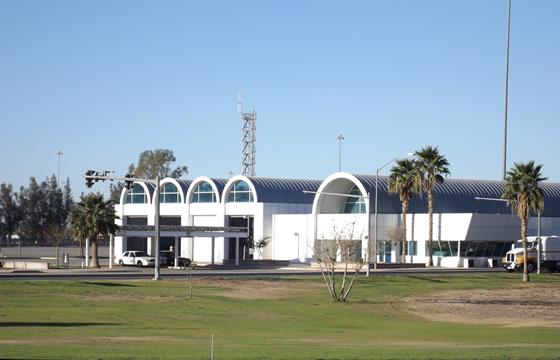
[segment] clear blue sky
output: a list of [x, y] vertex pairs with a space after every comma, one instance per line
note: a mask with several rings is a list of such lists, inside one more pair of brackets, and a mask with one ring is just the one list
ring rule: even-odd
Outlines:
[[[337, 133], [343, 133], [343, 171], [369, 174], [392, 157], [433, 143], [451, 162], [452, 178], [500, 179], [501, 175], [503, 126], [506, 1], [216, 1], [212, 2], [176, 1], [157, 2], [119, 1], [0, 1], [0, 161], [0, 181], [27, 186], [30, 175], [40, 179], [57, 172], [57, 150], [63, 149], [62, 176], [70, 178], [75, 195], [85, 190], [82, 178], [85, 169], [111, 169], [122, 175], [142, 150], [160, 148], [174, 149], [179, 164], [189, 165], [191, 178], [201, 175], [226, 177], [230, 171], [240, 173], [241, 124], [237, 113], [236, 93], [241, 87], [245, 94], [245, 110], [257, 110], [257, 175], [322, 179], [337, 169]], [[559, 155], [560, 117], [560, 1], [513, 1], [511, 42], [509, 163], [533, 159], [545, 165], [542, 172], [552, 180], [560, 181]], [[99, 184], [95, 188], [105, 192], [108, 185]]]

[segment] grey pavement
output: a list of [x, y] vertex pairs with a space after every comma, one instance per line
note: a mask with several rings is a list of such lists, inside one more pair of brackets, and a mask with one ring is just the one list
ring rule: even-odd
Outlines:
[[[39, 271], [31, 270], [20, 270], [4, 269], [0, 270], [0, 280], [85, 280], [96, 279], [117, 280], [150, 279], [154, 278], [154, 268], [123, 267], [116, 265], [111, 269], [105, 266], [97, 269], [88, 268], [52, 269]], [[269, 277], [292, 276], [320, 276], [320, 270], [312, 266], [296, 264], [284, 267], [269, 267], [265, 268], [249, 267], [199, 266], [193, 270], [188, 269], [160, 268], [161, 280], [172, 279], [184, 279], [192, 272], [192, 277], [247, 277], [262, 276]], [[427, 276], [434, 275], [451, 275], [481, 273], [503, 272], [503, 269], [495, 268], [456, 269], [442, 268], [399, 268], [397, 269], [383, 269], [371, 270], [372, 276], [390, 276], [397, 275], [404, 276], [423, 275]], [[361, 272], [365, 274], [365, 270]]]
[[[80, 249], [76, 247], [59, 247], [59, 265], [63, 266], [62, 253], [69, 253], [69, 268], [53, 268], [46, 270], [0, 269], [0, 280], [35, 279], [85, 280], [90, 279], [124, 280], [129, 279], [152, 279], [154, 275], [154, 268], [125, 267], [116, 265], [109, 269], [108, 247], [99, 247], [99, 262], [102, 268], [83, 268], [84, 257], [80, 257]], [[241, 267], [199, 264], [192, 272], [193, 277], [212, 277], [217, 276], [228, 277], [251, 276], [285, 276], [306, 275], [315, 276], [320, 275], [320, 269], [306, 264], [294, 264], [282, 267], [276, 266], [242, 266]], [[450, 268], [387, 268], [383, 269], [371, 270], [372, 276], [383, 275], [415, 275], [470, 274], [478, 272], [504, 272], [501, 268], [456, 269]], [[48, 262], [51, 267], [56, 266], [56, 247], [21, 247], [21, 260]], [[190, 269], [178, 269], [161, 267], [161, 279], [179, 279], [188, 276], [191, 271]], [[0, 252], [4, 260], [10, 259], [19, 260], [19, 247], [1, 247]]]

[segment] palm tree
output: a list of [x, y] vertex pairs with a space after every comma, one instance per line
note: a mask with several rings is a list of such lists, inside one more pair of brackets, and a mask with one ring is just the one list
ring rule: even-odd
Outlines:
[[112, 201], [105, 201], [102, 194], [98, 193], [92, 193], [80, 196], [80, 201], [71, 212], [70, 217], [70, 225], [75, 236], [81, 239], [89, 237], [92, 248], [92, 256], [91, 267], [99, 267], [97, 241], [100, 236], [106, 237], [114, 233], [117, 227], [115, 224], [116, 217]]
[[529, 213], [531, 210], [541, 212], [544, 208], [544, 195], [542, 190], [539, 186], [539, 182], [547, 179], [542, 176], [541, 171], [542, 165], [535, 165], [533, 160], [527, 163], [516, 163], [507, 174], [506, 181], [503, 192], [502, 198], [507, 200], [508, 204], [521, 220], [521, 236], [523, 244], [524, 254], [524, 258], [523, 281], [528, 282], [529, 278], [527, 264], [527, 226]]
[[389, 191], [393, 193], [398, 193], [399, 195], [402, 207], [402, 219], [403, 229], [401, 255], [401, 262], [405, 263], [405, 250], [407, 235], [407, 226], [406, 217], [410, 199], [413, 193], [418, 191], [418, 187], [415, 180], [416, 178], [416, 172], [417, 168], [414, 160], [407, 159], [403, 159], [397, 161], [395, 166], [391, 169], [391, 173], [389, 179]]
[[417, 169], [416, 176], [416, 183], [420, 192], [425, 191], [428, 196], [428, 210], [429, 228], [428, 239], [429, 257], [427, 266], [429, 267], [433, 266], [432, 254], [433, 254], [432, 244], [433, 240], [433, 221], [434, 199], [433, 191], [437, 183], [444, 183], [444, 176], [448, 176], [450, 174], [448, 161], [444, 156], [440, 154], [438, 148], [433, 146], [425, 146], [420, 150], [415, 152]]

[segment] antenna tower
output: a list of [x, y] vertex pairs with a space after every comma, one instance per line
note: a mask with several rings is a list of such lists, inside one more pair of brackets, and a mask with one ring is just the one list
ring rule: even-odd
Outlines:
[[242, 98], [243, 94], [240, 90], [238, 93], [238, 111], [240, 115], [242, 126], [242, 174], [245, 176], [256, 176], [256, 125], [257, 115], [255, 111], [247, 113], [243, 112], [243, 107]]

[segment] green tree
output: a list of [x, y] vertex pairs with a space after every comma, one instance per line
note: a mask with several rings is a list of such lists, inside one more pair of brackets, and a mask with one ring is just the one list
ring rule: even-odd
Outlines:
[[[128, 173], [133, 175], [134, 177], [151, 179], [155, 179], [158, 175], [162, 178], [169, 177], [177, 179], [188, 173], [188, 166], [178, 166], [173, 168], [176, 158], [172, 150], [164, 149], [158, 149], [154, 150], [146, 150], [139, 155], [138, 164], [131, 164], [128, 169]], [[115, 204], [120, 202], [120, 196], [124, 185], [121, 181], [113, 185], [112, 183], [110, 186], [111, 199]]]
[[541, 173], [542, 165], [535, 165], [534, 160], [527, 163], [516, 163], [507, 174], [503, 191], [502, 198], [507, 200], [508, 205], [512, 208], [512, 210], [519, 218], [521, 222], [521, 236], [523, 244], [524, 258], [523, 281], [528, 282], [529, 278], [527, 264], [527, 224], [530, 211], [536, 211], [541, 212], [544, 208], [544, 195], [542, 190], [539, 185], [540, 182], [546, 180]]
[[18, 194], [13, 192], [13, 186], [10, 184], [1, 183], [0, 186], [0, 235], [3, 239], [5, 236], [10, 243], [12, 237], [20, 223], [23, 217], [22, 212], [17, 200]]
[[417, 168], [416, 175], [416, 185], [420, 192], [426, 192], [428, 199], [428, 218], [429, 226], [428, 239], [429, 257], [427, 266], [429, 267], [433, 266], [433, 261], [432, 257], [433, 251], [432, 247], [433, 239], [433, 222], [434, 200], [434, 189], [437, 183], [444, 183], [444, 176], [448, 176], [450, 174], [448, 161], [444, 156], [439, 153], [438, 147], [430, 146], [426, 146], [415, 152], [416, 160], [415, 164]]
[[407, 159], [403, 159], [397, 161], [395, 166], [391, 169], [391, 173], [389, 179], [389, 191], [393, 193], [398, 193], [401, 203], [402, 231], [401, 263], [405, 263], [405, 250], [407, 235], [407, 222], [406, 217], [410, 200], [414, 192], [418, 192], [418, 187], [416, 181], [416, 175], [417, 167], [414, 160]]
[[31, 177], [28, 188], [21, 187], [19, 194], [19, 203], [21, 207], [22, 215], [22, 219], [18, 233], [20, 237], [25, 239], [40, 240], [45, 239], [45, 230], [47, 227], [47, 202], [44, 189], [45, 187], [38, 183], [35, 177]]
[[105, 201], [103, 195], [99, 193], [91, 193], [80, 196], [80, 201], [73, 209], [70, 215], [70, 226], [75, 236], [81, 239], [88, 237], [91, 243], [92, 251], [91, 267], [99, 267], [98, 256], [98, 240], [101, 236], [107, 238], [110, 234], [114, 234], [117, 228], [115, 224], [116, 215], [112, 201]]
[[69, 179], [67, 177], [63, 190], [63, 206], [66, 217], [68, 217], [74, 205], [74, 201], [72, 193]]

